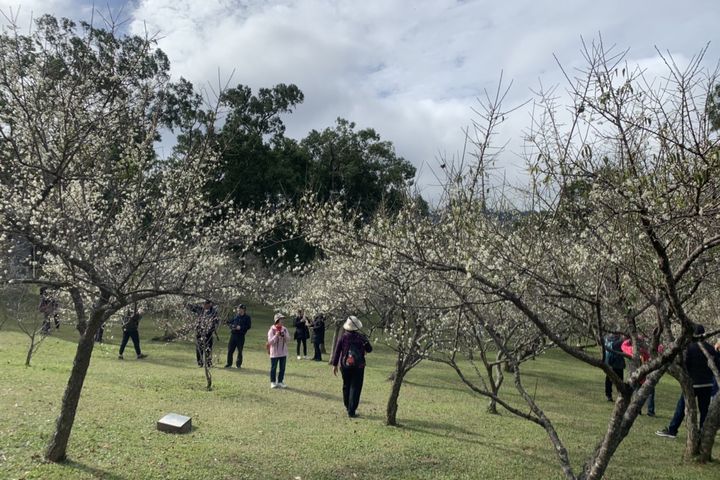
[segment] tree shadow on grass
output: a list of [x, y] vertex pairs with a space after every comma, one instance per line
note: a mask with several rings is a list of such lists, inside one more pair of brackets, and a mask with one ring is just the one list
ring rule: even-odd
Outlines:
[[409, 420], [406, 422], [401, 422], [400, 427], [406, 429], [425, 433], [438, 436], [446, 436], [449, 434], [456, 434], [465, 435], [469, 437], [485, 438], [486, 437], [476, 431], [472, 431], [455, 424], [434, 422], [422, 420]]
[[436, 389], [443, 390], [451, 390], [461, 392], [472, 392], [467, 388], [459, 387], [446, 384], [438, 384], [432, 385], [434, 384], [416, 382], [414, 381], [404, 380], [403, 383], [409, 385], [422, 388]]
[[327, 393], [300, 389], [291, 386], [286, 389], [290, 392], [298, 393], [302, 395], [325, 400], [339, 402], [342, 404], [342, 397], [340, 396]]
[[[214, 369], [228, 372], [232, 374], [242, 375], [246, 374], [253, 375], [267, 376], [269, 379], [269, 365], [267, 369], [263, 369], [249, 368], [243, 367], [239, 369], [235, 368], [236, 367], [226, 369], [221, 367]], [[288, 373], [286, 369], [286, 375], [296, 378], [312, 378], [311, 376], [302, 373], [294, 372], [289, 372]]]
[[219, 368], [216, 370], [221, 370], [230, 373], [240, 375], [252, 375], [269, 376], [269, 372], [267, 370], [252, 368], [243, 367], [239, 369], [234, 367], [230, 368]]
[[73, 476], [83, 473], [92, 475], [95, 478], [107, 480], [126, 480], [126, 477], [95, 467], [90, 466], [76, 461], [69, 460], [59, 465], [61, 465], [64, 469], [68, 469], [67, 473]]
[[494, 440], [485, 434], [463, 428], [457, 425], [446, 423], [441, 423], [418, 420], [411, 420], [398, 426], [402, 429], [441, 438], [448, 439], [464, 443], [472, 444], [505, 452], [510, 455], [533, 458], [534, 460], [547, 465], [554, 465], [552, 457], [548, 457], [540, 454], [533, 454], [522, 448], [513, 448], [508, 445]]

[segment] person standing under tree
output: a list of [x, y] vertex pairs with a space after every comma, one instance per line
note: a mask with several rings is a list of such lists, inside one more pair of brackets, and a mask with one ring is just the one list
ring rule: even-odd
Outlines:
[[267, 335], [268, 340], [267, 347], [271, 362], [270, 371], [271, 388], [288, 388], [284, 382], [285, 371], [288, 352], [288, 348], [289, 332], [282, 322], [286, 317], [281, 313], [274, 314], [274, 321]]
[[50, 293], [47, 287], [40, 287], [40, 299], [38, 309], [43, 315], [43, 323], [40, 331], [44, 334], [49, 334], [52, 326], [51, 319], [53, 320], [55, 328], [59, 328], [60, 324], [58, 312], [59, 308], [59, 303], [55, 297]]
[[344, 333], [336, 345], [331, 362], [333, 366], [333, 375], [337, 376], [338, 366], [340, 367], [343, 383], [343, 400], [347, 413], [350, 418], [358, 417], [356, 411], [358, 406], [364, 380], [365, 360], [365, 354], [372, 352], [372, 346], [366, 336], [359, 332], [362, 327], [360, 320], [354, 316], [350, 316], [343, 325]]
[[212, 367], [212, 351], [214, 340], [213, 336], [217, 336], [216, 328], [219, 322], [216, 308], [211, 300], [205, 300], [202, 306], [194, 304], [187, 304], [186, 308], [197, 315], [195, 326], [196, 334], [196, 359], [199, 367], [204, 367], [207, 362], [207, 367]]
[[225, 368], [232, 368], [233, 356], [236, 349], [238, 350], [238, 355], [236, 365], [237, 368], [241, 368], [243, 361], [243, 351], [245, 340], [245, 336], [247, 332], [251, 327], [251, 317], [246, 312], [246, 306], [243, 304], [239, 304], [236, 310], [236, 315], [226, 323], [230, 326], [230, 337], [228, 345], [228, 353]]
[[[299, 360], [303, 358], [307, 359], [307, 340], [309, 337], [309, 322], [305, 316], [302, 309], [299, 309], [295, 318], [294, 319], [294, 328], [295, 326], [294, 338], [297, 342], [297, 359]], [[303, 348], [303, 357], [300, 356], [300, 349], [301, 343]]]
[[[610, 367], [621, 380], [623, 381], [625, 365], [625, 360], [621, 348], [624, 338], [622, 335], [615, 333], [611, 333], [604, 337], [603, 353], [604, 357], [604, 363]], [[605, 382], [605, 394], [607, 402], [613, 402], [612, 393], [612, 389], [613, 383], [609, 376], [606, 375]]]
[[103, 338], [105, 326], [105, 322], [101, 323], [96, 332], [94, 337], [94, 341], [98, 343], [103, 343]]
[[[702, 338], [705, 333], [704, 325], [696, 324], [694, 328], [694, 336], [699, 338], [695, 338], [693, 342], [689, 344], [683, 356], [683, 362], [691, 381], [699, 415], [699, 426], [702, 430], [709, 408], [712, 396], [716, 394], [718, 386], [715, 381], [714, 374], [709, 365], [709, 361], [700, 345], [711, 355], [711, 359], [715, 364], [716, 368], [720, 369], [720, 354], [712, 345]], [[674, 414], [668, 426], [656, 432], [659, 437], [676, 438], [685, 416], [685, 398], [682, 394], [678, 400]]]
[[312, 324], [312, 336], [311, 338], [314, 349], [313, 361], [322, 361], [322, 355], [321, 357], [322, 347], [324, 343], [325, 327], [324, 317], [322, 313], [318, 313], [315, 317]]
[[138, 328], [139, 327], [139, 323], [142, 317], [143, 310], [137, 308], [136, 304], [133, 312], [128, 310], [123, 320], [123, 338], [120, 347], [118, 359], [120, 360], [124, 360], [123, 354], [129, 339], [132, 339], [133, 345], [138, 359], [146, 358], [148, 356], [141, 352]]

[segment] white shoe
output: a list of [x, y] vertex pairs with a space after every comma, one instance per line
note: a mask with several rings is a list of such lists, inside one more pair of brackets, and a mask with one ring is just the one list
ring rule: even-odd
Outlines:
[[306, 356], [304, 356], [303, 359], [307, 360], [308, 357]]
[[297, 360], [301, 360], [302, 358], [302, 357], [298, 355], [297, 358]]
[[287, 388], [287, 385], [282, 382], [280, 382], [277, 384], [277, 388], [281, 388], [283, 389]]
[[271, 382], [270, 387], [272, 389], [278, 388], [279, 386], [279, 384], [275, 382]]

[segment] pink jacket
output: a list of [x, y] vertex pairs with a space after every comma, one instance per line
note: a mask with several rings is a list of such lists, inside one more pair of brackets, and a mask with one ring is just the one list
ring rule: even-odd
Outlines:
[[288, 330], [283, 325], [282, 332], [284, 336], [277, 332], [276, 328], [273, 325], [268, 332], [268, 343], [270, 346], [269, 354], [271, 358], [285, 357], [288, 356], [288, 343], [290, 339]]

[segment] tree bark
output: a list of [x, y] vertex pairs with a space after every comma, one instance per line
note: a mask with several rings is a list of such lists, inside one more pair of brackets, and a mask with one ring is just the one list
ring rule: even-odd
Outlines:
[[487, 407], [486, 410], [487, 413], [495, 415], [498, 415], [497, 404], [496, 397], [498, 393], [498, 389], [492, 388], [492, 392], [493, 396], [491, 396]]
[[33, 333], [30, 337], [30, 345], [27, 352], [25, 366], [29, 367], [31, 363], [31, 359], [35, 348], [35, 333]]
[[619, 393], [619, 397], [615, 404], [605, 436], [597, 447], [591, 458], [586, 464], [583, 472], [580, 478], [584, 480], [598, 480], [602, 478], [613, 455], [626, 434], [623, 430], [629, 428], [624, 420], [630, 401], [630, 394], [626, 392]]
[[212, 391], [212, 375], [209, 364], [211, 360], [207, 356], [207, 350], [204, 350], [203, 355], [204, 367], [204, 371], [206, 379], [206, 387], [207, 391]]
[[610, 461], [621, 443], [628, 434], [640, 412], [642, 404], [646, 401], [651, 389], [655, 387], [660, 378], [665, 372], [665, 366], [648, 375], [644, 384], [633, 395], [632, 386], [625, 383], [621, 384], [622, 388], [619, 392], [619, 397], [615, 404], [605, 436], [595, 450], [593, 454], [586, 463], [580, 478], [584, 480], [599, 480], [603, 478]]
[[399, 357], [397, 363], [397, 364], [389, 398], [388, 401], [386, 411], [386, 425], [391, 426], [397, 426], [397, 421], [396, 417], [398, 408], [398, 400], [400, 391], [406, 371], [404, 367], [404, 363]]
[[701, 431], [701, 435], [699, 451], [698, 462], [705, 463], [712, 461], [712, 451], [717, 433], [720, 426], [720, 394], [716, 394], [712, 399], [709, 408], [708, 413]]
[[330, 356], [328, 362], [330, 364], [331, 364], [337, 345], [341, 336], [342, 330], [342, 325], [344, 325], [340, 322], [336, 322], [335, 325], [335, 330], [333, 336], [332, 345], [333, 345]]
[[83, 301], [82, 296], [78, 288], [74, 287], [69, 289], [74, 306], [77, 318], [77, 329], [80, 333], [82, 335], [85, 331], [87, 324], [86, 314]]
[[63, 462], [66, 458], [67, 446], [73, 425], [85, 377], [89, 366], [94, 344], [94, 336], [96, 331], [109, 314], [103, 309], [93, 310], [89, 323], [79, 340], [70, 376], [64, 393], [59, 417], [56, 422], [56, 429], [47, 447], [45, 458], [53, 462]]
[[685, 448], [683, 456], [685, 460], [692, 460], [699, 454], [700, 440], [700, 433], [698, 415], [697, 402], [692, 385], [692, 381], [689, 377], [685, 377], [681, 384], [682, 389], [685, 400], [685, 419], [684, 423], [687, 429], [687, 436]]

